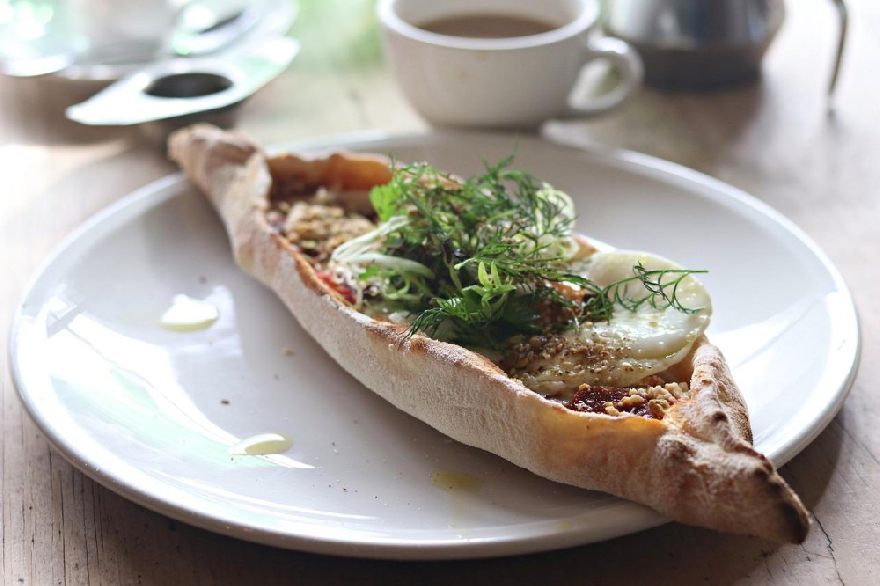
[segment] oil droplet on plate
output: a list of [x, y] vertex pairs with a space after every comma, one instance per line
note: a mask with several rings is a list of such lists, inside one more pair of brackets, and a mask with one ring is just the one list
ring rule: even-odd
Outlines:
[[294, 442], [289, 438], [281, 434], [272, 432], [258, 434], [241, 440], [229, 448], [229, 452], [234, 455], [265, 455], [280, 454], [290, 449]]
[[466, 473], [451, 471], [437, 471], [432, 474], [432, 482], [435, 486], [449, 490], [473, 490], [479, 488], [482, 484], [482, 480], [472, 475]]
[[181, 294], [175, 296], [172, 304], [163, 314], [160, 319], [160, 324], [167, 329], [182, 332], [193, 331], [208, 328], [219, 318], [219, 311], [217, 307], [209, 302], [192, 298], [186, 295]]

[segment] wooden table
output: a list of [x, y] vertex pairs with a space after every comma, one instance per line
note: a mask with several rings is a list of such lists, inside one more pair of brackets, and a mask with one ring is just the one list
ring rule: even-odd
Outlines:
[[[329, 558], [253, 545], [186, 526], [132, 504], [86, 478], [55, 453], [24, 411], [3, 368], [2, 389], [2, 574], [5, 584], [441, 583], [651, 583], [661, 578], [677, 583], [817, 583], [880, 584], [880, 410], [875, 381], [880, 378], [880, 184], [880, 7], [874, 0], [854, 0], [852, 33], [835, 115], [827, 115], [824, 95], [835, 32], [833, 13], [827, 0], [790, 1], [787, 23], [767, 58], [763, 83], [716, 93], [674, 94], [645, 90], [618, 115], [555, 129], [570, 138], [634, 149], [685, 164], [741, 187], [782, 211], [814, 238], [843, 272], [859, 305], [863, 329], [862, 370], [842, 411], [825, 431], [782, 471], [815, 515], [815, 524], [805, 544], [785, 546], [671, 524], [635, 535], [569, 550], [514, 558], [448, 563], [401, 563]], [[6, 332], [15, 305], [38, 263], [79, 223], [131, 190], [173, 170], [161, 154], [128, 131], [84, 129], [63, 120], [63, 107], [89, 91], [45, 80], [0, 80], [0, 175], [4, 183], [0, 199], [0, 329]], [[400, 96], [380, 56], [369, 2], [306, 1], [296, 31], [305, 49], [292, 69], [246, 105], [240, 126], [266, 144], [365, 129], [412, 130], [426, 127]]]

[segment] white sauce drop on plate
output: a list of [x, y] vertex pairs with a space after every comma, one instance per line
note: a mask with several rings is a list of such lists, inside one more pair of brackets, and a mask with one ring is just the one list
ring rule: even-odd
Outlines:
[[172, 305], [161, 315], [160, 324], [167, 329], [182, 332], [193, 331], [208, 328], [219, 318], [219, 311], [217, 307], [209, 302], [192, 298], [186, 295], [181, 294], [175, 296]]
[[229, 448], [229, 452], [234, 455], [263, 455], [280, 454], [287, 451], [293, 446], [293, 440], [279, 433], [274, 433], [268, 432], [255, 435], [241, 440]]

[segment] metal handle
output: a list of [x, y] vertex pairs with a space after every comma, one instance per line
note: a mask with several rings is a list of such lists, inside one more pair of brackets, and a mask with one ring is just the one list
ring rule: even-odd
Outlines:
[[836, 91], [844, 50], [848, 32], [849, 16], [849, 12], [845, 0], [833, 0], [837, 9], [839, 21], [839, 31], [835, 59], [828, 88], [828, 94], [829, 102], [833, 98]]

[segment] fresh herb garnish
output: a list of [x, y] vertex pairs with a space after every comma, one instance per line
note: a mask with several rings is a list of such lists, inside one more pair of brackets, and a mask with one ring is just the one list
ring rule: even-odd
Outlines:
[[[633, 268], [634, 275], [614, 282], [601, 289], [599, 293], [585, 299], [582, 310], [584, 321], [606, 321], [610, 319], [615, 303], [634, 313], [646, 303], [656, 310], [664, 310], [670, 307], [686, 314], [693, 314], [701, 311], [701, 307], [693, 308], [684, 306], [677, 296], [678, 287], [688, 275], [708, 273], [706, 270], [678, 269], [664, 269], [648, 270], [639, 262]], [[632, 297], [627, 294], [627, 284], [638, 282], [648, 291], [642, 297]]]
[[[509, 169], [510, 157], [494, 165], [487, 165], [483, 174], [463, 181], [422, 162], [396, 168], [390, 183], [373, 189], [370, 198], [381, 223], [375, 230], [343, 244], [333, 253], [333, 260], [360, 268], [359, 279], [374, 292], [368, 297], [388, 311], [399, 311], [416, 316], [410, 327], [410, 335], [418, 332], [475, 347], [502, 348], [512, 336], [557, 332], [584, 321], [610, 320], [615, 303], [633, 311], [646, 302], [659, 309], [669, 307], [690, 313], [699, 310], [683, 307], [675, 296], [678, 285], [689, 274], [700, 271], [674, 270], [653, 271], [634, 266], [634, 276], [601, 288], [588, 279], [571, 272], [571, 259], [579, 247], [570, 236], [575, 213], [569, 196], [521, 171]], [[627, 283], [638, 279], [649, 292], [644, 298], [627, 297]]]

